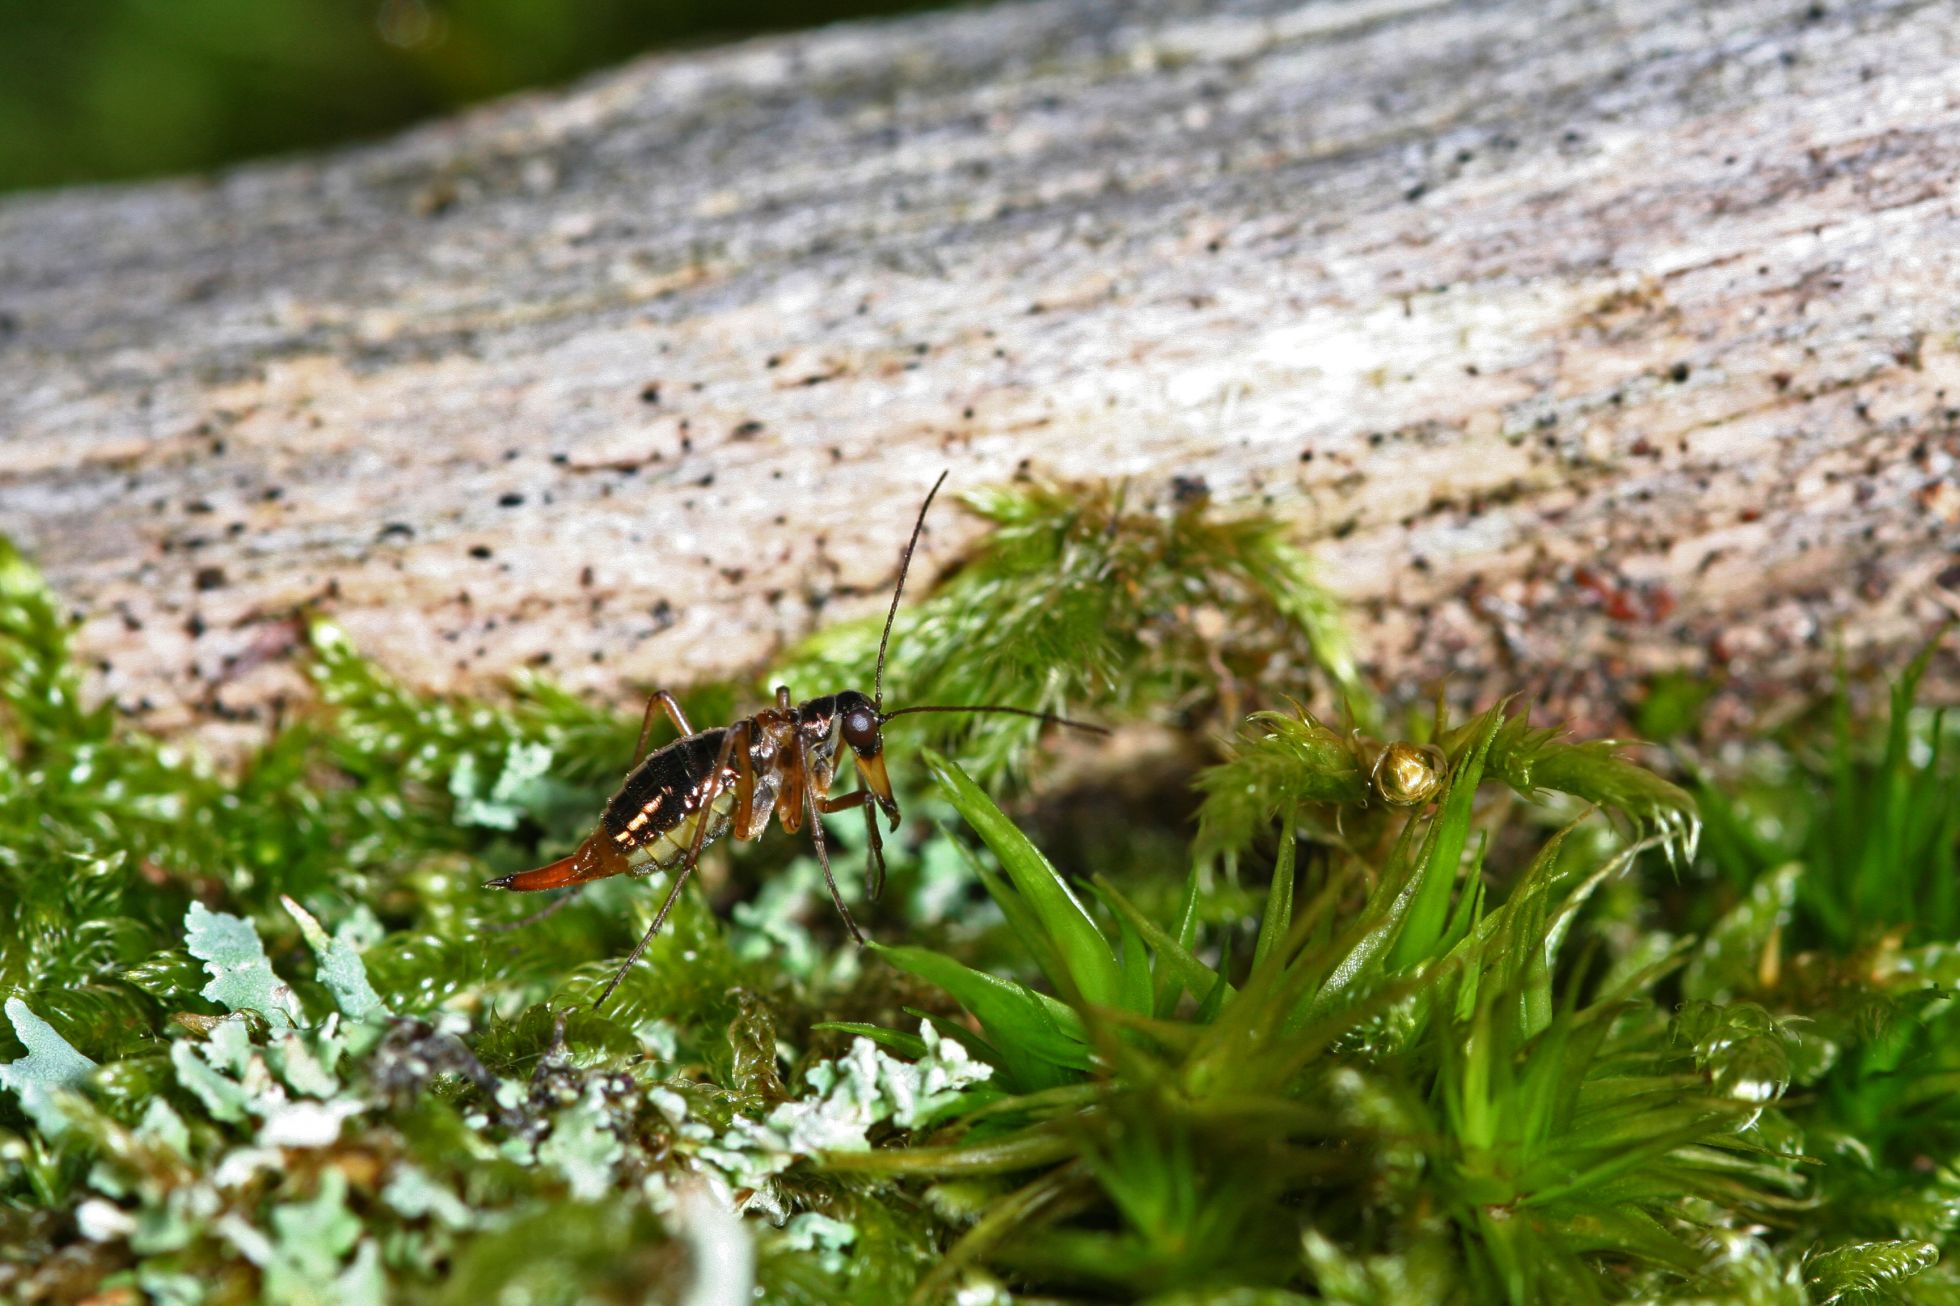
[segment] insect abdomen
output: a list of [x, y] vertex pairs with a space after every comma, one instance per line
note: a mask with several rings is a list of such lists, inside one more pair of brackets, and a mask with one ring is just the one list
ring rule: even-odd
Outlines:
[[[619, 790], [608, 803], [601, 821], [604, 831], [630, 859], [636, 872], [670, 868], [684, 861], [703, 813], [701, 799], [728, 730], [719, 728], [677, 740], [651, 754], [629, 774]], [[727, 832], [735, 803], [735, 770], [729, 766], [723, 770], [721, 787], [704, 814], [710, 823], [703, 841], [704, 846]]]

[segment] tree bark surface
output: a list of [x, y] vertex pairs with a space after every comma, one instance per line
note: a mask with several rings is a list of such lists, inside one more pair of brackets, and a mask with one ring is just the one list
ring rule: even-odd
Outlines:
[[[1715, 677], [1739, 713], [1787, 702], [1839, 654], [1894, 663], [1956, 608], [1960, 438], [1960, 32], [1947, 5], [1913, 0], [1568, 0], [1093, 3], [1037, 0], [650, 57], [566, 91], [504, 102], [385, 142], [190, 180], [19, 197], [0, 203], [0, 521], [76, 609], [95, 688], [157, 727], [237, 743], [296, 690], [300, 620], [325, 612], [392, 672], [419, 686], [481, 690], [526, 664], [604, 694], [749, 670], [821, 618], [881, 608], [911, 513], [942, 467], [954, 492], [1017, 475], [1130, 478], [1137, 496], [1201, 477], [1221, 505], [1256, 504], [1293, 520], [1354, 612], [1362, 657], [1387, 688], [1415, 696], [1445, 677], [1465, 699], [1516, 688], [1600, 721], [1634, 679], [1670, 669]], [[920, 570], [949, 565], [979, 526], [949, 510], [931, 522]], [[1955, 660], [1942, 658], [1935, 693], [1954, 695]]]

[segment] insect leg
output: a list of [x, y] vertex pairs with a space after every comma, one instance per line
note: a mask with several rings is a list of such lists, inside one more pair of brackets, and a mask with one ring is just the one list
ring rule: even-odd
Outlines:
[[753, 730], [749, 722], [742, 722], [730, 730], [731, 737], [739, 730], [742, 736], [738, 744], [734, 768], [736, 773], [735, 786], [735, 806], [732, 815], [731, 833], [733, 838], [746, 838], [751, 827], [754, 807], [755, 774], [751, 751]]
[[[866, 939], [842, 899], [827, 856], [827, 847], [820, 813], [824, 800], [818, 799], [814, 778], [808, 772], [807, 756], [803, 761], [805, 776], [805, 795], [808, 802], [812, 837], [825, 880], [836, 906], [857, 943], [862, 946]], [[848, 796], [838, 801], [848, 804]]]
[[882, 840], [876, 817], [873, 793], [867, 789], [861, 789], [840, 797], [818, 799], [819, 811], [828, 814], [860, 807], [865, 813], [869, 853], [866, 871], [867, 900], [875, 901], [882, 893], [885, 880], [885, 865], [882, 852]]
[[713, 803], [721, 792], [723, 772], [729, 767], [738, 737], [743, 745], [735, 763], [743, 774], [749, 770], [748, 727], [745, 721], [728, 730], [711, 771], [703, 782], [698, 807], [699, 815], [687, 855], [676, 871], [673, 885], [648, 929], [592, 1005], [595, 1011], [605, 1003], [656, 935], [674, 906], [694, 869], [705, 843], [705, 834], [711, 822]]
[[646, 745], [653, 722], [656, 707], [661, 708], [683, 738], [695, 733], [674, 697], [665, 689], [655, 691], [649, 698], [643, 718], [632, 765], [636, 768], [646, 755]]
[[867, 900], [874, 902], [881, 897], [885, 884], [886, 870], [876, 812], [868, 791], [861, 791], [865, 800], [860, 804], [865, 814], [868, 842], [867, 881], [866, 886]]

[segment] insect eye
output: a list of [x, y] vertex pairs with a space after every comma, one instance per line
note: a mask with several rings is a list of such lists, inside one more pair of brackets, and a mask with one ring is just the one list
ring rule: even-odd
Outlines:
[[845, 714], [842, 728], [845, 739], [853, 749], [861, 753], [876, 751], [878, 743], [878, 723], [874, 713], [860, 708]]

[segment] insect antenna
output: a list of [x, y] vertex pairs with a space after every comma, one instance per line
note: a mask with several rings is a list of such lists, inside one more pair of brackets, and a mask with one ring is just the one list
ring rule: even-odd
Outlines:
[[913, 705], [886, 714], [882, 709], [882, 678], [890, 638], [912, 558], [930, 506], [949, 473], [949, 469], [942, 471], [928, 492], [901, 557], [900, 567], [880, 642], [874, 678], [873, 706], [881, 724], [900, 716], [916, 713], [947, 712], [1012, 714], [1099, 734], [1109, 734], [1106, 728], [1034, 710], [1003, 705]]
[[1110, 733], [1108, 728], [1040, 711], [1004, 705], [914, 705], [878, 715], [880, 723], [887, 722], [897, 717], [915, 713], [946, 712], [1013, 714], [1105, 736]]
[[901, 564], [880, 643], [874, 680], [874, 710], [882, 712], [882, 674], [885, 663], [887, 648], [914, 550], [922, 530], [927, 511], [951, 469], [944, 469], [935, 481], [924, 500], [910, 537], [901, 557]]

